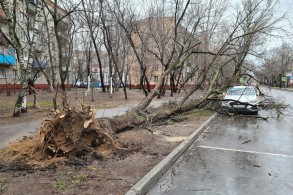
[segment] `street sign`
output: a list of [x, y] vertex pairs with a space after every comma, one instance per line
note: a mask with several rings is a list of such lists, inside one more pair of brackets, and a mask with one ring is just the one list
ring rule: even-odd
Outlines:
[[288, 78], [284, 76], [283, 76], [281, 80], [283, 82], [287, 82], [287, 80]]

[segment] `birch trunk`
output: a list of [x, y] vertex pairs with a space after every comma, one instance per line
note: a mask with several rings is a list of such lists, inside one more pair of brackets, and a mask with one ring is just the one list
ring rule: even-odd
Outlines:
[[20, 113], [25, 112], [27, 111], [26, 98], [26, 92], [28, 88], [27, 79], [27, 71], [25, 66], [24, 59], [23, 48], [21, 43], [16, 32], [16, 19], [17, 17], [15, 16], [16, 10], [15, 12], [16, 6], [16, 2], [14, 1], [12, 6], [9, 5], [9, 1], [7, 0], [2, 0], [4, 1], [0, 1], [1, 6], [6, 16], [9, 35], [11, 43], [14, 45], [14, 49], [16, 50], [20, 73], [20, 82], [21, 88], [17, 99], [15, 105], [13, 116], [20, 116]]
[[[22, 113], [27, 112], [27, 104], [26, 97], [28, 89], [28, 83], [27, 79], [29, 78], [28, 75], [30, 75], [31, 71], [31, 63], [33, 59], [35, 47], [35, 44], [33, 40], [32, 41], [30, 45], [31, 46], [30, 51], [31, 62], [28, 63], [27, 68], [24, 59], [24, 50], [20, 40], [17, 34], [16, 28], [17, 20], [16, 12], [17, 8], [17, 4], [14, 0], [12, 6], [9, 5], [10, 2], [7, 0], [2, 0], [4, 1], [0, 1], [1, 6], [7, 18], [7, 23], [10, 40], [13, 45], [15, 50], [16, 50], [18, 63], [20, 72], [20, 83], [21, 87], [15, 105], [13, 115], [14, 117], [18, 116]], [[33, 38], [37, 32], [37, 23], [38, 23], [35, 19], [34, 24], [34, 29], [33, 34]], [[35, 13], [38, 13], [38, 4], [37, 7], [37, 12]]]

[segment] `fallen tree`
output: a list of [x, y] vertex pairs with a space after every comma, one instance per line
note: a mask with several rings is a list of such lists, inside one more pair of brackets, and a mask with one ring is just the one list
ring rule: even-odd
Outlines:
[[[113, 118], [95, 119], [96, 111], [90, 106], [84, 106], [80, 109], [70, 108], [67, 102], [60, 105], [66, 105], [64, 109], [60, 111], [57, 109], [52, 117], [43, 119], [43, 120], [38, 128], [35, 136], [25, 138], [17, 141], [8, 146], [4, 153], [0, 156], [2, 163], [16, 167], [15, 163], [21, 163], [21, 166], [28, 165], [35, 167], [45, 167], [60, 163], [62, 164], [77, 159], [89, 158], [100, 159], [104, 158], [99, 148], [107, 146], [113, 151], [122, 152], [135, 152], [139, 150], [139, 146], [128, 145], [120, 141], [116, 136], [119, 133], [138, 126], [149, 128], [156, 125], [162, 125], [167, 124], [166, 121], [172, 122], [176, 122], [180, 121], [180, 114], [191, 110], [194, 108], [199, 108], [209, 103], [198, 99], [189, 102], [179, 109], [177, 102], [170, 102], [158, 108], [149, 108], [143, 111], [135, 109], [124, 115]], [[67, 98], [62, 97], [65, 102]]]
[[[235, 19], [227, 28], [221, 39], [211, 52], [208, 47], [202, 45], [205, 41], [195, 40], [193, 36], [182, 44], [178, 44], [179, 25], [189, 4], [189, 0], [185, 7], [185, 11], [172, 21], [177, 26], [174, 31], [170, 36], [173, 41], [170, 53], [170, 58], [165, 62], [164, 54], [161, 58], [162, 63], [166, 65], [164, 71], [158, 79], [157, 85], [150, 95], [140, 102], [136, 109], [129, 112], [125, 115], [107, 119], [100, 120], [94, 119], [95, 114], [95, 110], [90, 107], [82, 106], [81, 110], [71, 108], [66, 100], [66, 94], [64, 96], [63, 107], [50, 119], [45, 119], [38, 129], [38, 134], [29, 148], [29, 153], [18, 153], [13, 149], [10, 150], [12, 157], [17, 155], [22, 159], [28, 159], [49, 160], [61, 157], [67, 159], [85, 156], [90, 154], [95, 155], [98, 147], [104, 144], [109, 144], [114, 150], [133, 151], [139, 149], [126, 146], [121, 143], [116, 142], [115, 135], [121, 132], [137, 126], [142, 126], [160, 122], [180, 114], [188, 112], [195, 109], [215, 109], [219, 108], [219, 99], [216, 97], [234, 82], [238, 81], [243, 72], [242, 68], [246, 58], [255, 42], [269, 31], [277, 21], [273, 20], [266, 10], [260, 9], [261, 2], [255, 3], [249, 1], [243, 5], [246, 10], [243, 16], [240, 11]], [[194, 55], [199, 56], [208, 56], [201, 67], [192, 72], [193, 76], [197, 75], [195, 80], [186, 94], [180, 102], [171, 102], [158, 108], [150, 108], [148, 107], [152, 100], [161, 93], [164, 82], [168, 76], [178, 69], [183, 68], [187, 63], [189, 58]], [[199, 91], [204, 91], [199, 98], [193, 98], [191, 97]], [[198, 28], [199, 23], [195, 23], [194, 29]], [[264, 15], [259, 18], [259, 11]], [[120, 9], [118, 15], [123, 15]], [[202, 19], [199, 15], [198, 22]], [[270, 10], [274, 6], [270, 4]], [[180, 10], [178, 5], [176, 12]]]

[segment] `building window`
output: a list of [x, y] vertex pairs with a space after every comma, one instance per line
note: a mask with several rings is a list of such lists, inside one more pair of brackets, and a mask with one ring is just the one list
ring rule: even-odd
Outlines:
[[15, 79], [16, 79], [20, 78], [18, 76], [18, 70], [13, 70], [13, 75], [11, 76]]
[[153, 42], [152, 45], [153, 49], [158, 49], [159, 47], [157, 42]]
[[16, 51], [12, 48], [9, 48], [8, 51], [8, 55], [13, 56], [14, 56], [15, 52]]
[[6, 69], [0, 69], [0, 78], [6, 78]]
[[25, 16], [23, 12], [20, 12], [19, 15], [19, 21], [24, 22], [25, 22]]
[[159, 65], [155, 64], [153, 66], [153, 71], [158, 71], [158, 66]]
[[192, 73], [192, 71], [191, 67], [186, 67], [186, 72], [188, 73]]
[[157, 82], [158, 82], [158, 76], [154, 76], [154, 81]]
[[28, 54], [25, 50], [23, 53], [24, 60], [28, 60]]
[[21, 30], [20, 33], [20, 38], [22, 41], [26, 41], [27, 39], [26, 40], [26, 36], [24, 32], [24, 31]]
[[29, 27], [30, 29], [34, 29], [34, 17], [31, 17], [30, 15], [29, 20]]

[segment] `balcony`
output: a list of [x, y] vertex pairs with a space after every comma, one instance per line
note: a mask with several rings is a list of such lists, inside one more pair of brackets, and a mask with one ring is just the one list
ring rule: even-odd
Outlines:
[[33, 68], [38, 69], [42, 69], [46, 67], [47, 63], [45, 60], [41, 61], [34, 60], [32, 66]]
[[5, 65], [11, 65], [15, 66], [16, 64], [16, 58], [13, 56], [0, 54], [0, 64]]

